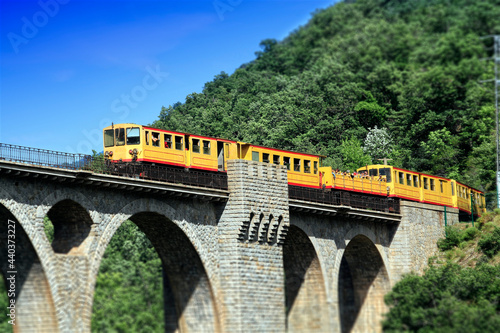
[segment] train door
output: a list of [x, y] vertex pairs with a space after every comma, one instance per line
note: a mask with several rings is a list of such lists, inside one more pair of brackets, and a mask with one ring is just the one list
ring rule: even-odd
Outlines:
[[225, 171], [224, 158], [224, 142], [217, 141], [217, 145], [218, 161], [218, 171]]
[[185, 165], [186, 167], [190, 167], [192, 164], [191, 156], [190, 141], [190, 135], [186, 134], [184, 135], [185, 149]]

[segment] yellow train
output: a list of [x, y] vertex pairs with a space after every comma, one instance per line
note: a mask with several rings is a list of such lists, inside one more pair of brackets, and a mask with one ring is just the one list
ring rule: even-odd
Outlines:
[[321, 160], [326, 156], [287, 151], [236, 141], [160, 129], [134, 124], [116, 124], [103, 129], [105, 159], [112, 162], [155, 163], [214, 172], [226, 172], [228, 159], [244, 159], [287, 166], [288, 172], [288, 181], [290, 185], [327, 190], [340, 190], [389, 197], [393, 197], [420, 202], [456, 208], [467, 214], [481, 215], [485, 210], [485, 200], [484, 193], [453, 180], [403, 169], [387, 165], [370, 165], [359, 169], [350, 175], [334, 172], [331, 167], [321, 167]]
[[104, 154], [107, 160], [114, 162], [156, 163], [215, 172], [226, 172], [228, 159], [242, 159], [284, 165], [288, 168], [288, 178], [289, 184], [314, 188], [321, 188], [319, 171], [320, 159], [325, 156], [286, 151], [254, 145], [248, 143], [165, 130], [133, 124], [118, 124], [104, 128]]

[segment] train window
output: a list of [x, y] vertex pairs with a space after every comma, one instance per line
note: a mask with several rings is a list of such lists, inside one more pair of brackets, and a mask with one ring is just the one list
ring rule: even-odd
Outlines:
[[280, 163], [280, 156], [278, 155], [273, 155], [273, 164], [279, 165]]
[[152, 132], [152, 145], [155, 147], [159, 147], [160, 145], [160, 133], [156, 132]]
[[210, 141], [206, 140], [203, 140], [203, 154], [210, 155], [211, 153], [211, 146]]
[[135, 127], [131, 128], [127, 128], [127, 145], [132, 145], [141, 143], [140, 142], [140, 131], [138, 127]]
[[452, 196], [455, 196], [455, 191], [454, 182], [451, 182], [451, 190]]
[[146, 146], [147, 145], [149, 145], [149, 131], [145, 131]]
[[430, 179], [430, 187], [431, 191], [435, 191], [435, 184], [434, 179]]
[[413, 175], [413, 186], [415, 187], [419, 187], [418, 177], [417, 175]]
[[287, 170], [290, 170], [290, 157], [285, 157], [287, 156], [283, 157], [283, 163], [287, 168]]
[[369, 172], [369, 176], [378, 176], [378, 170], [376, 169], [370, 169]]
[[412, 176], [411, 174], [407, 174], [406, 176], [407, 180], [407, 185], [410, 186], [412, 185]]
[[299, 172], [300, 172], [301, 165], [300, 165], [301, 160], [296, 158], [293, 159], [294, 165], [294, 171]]
[[192, 139], [192, 151], [196, 153], [200, 153], [200, 140], [198, 139]]
[[429, 189], [428, 182], [428, 178], [424, 177], [423, 179], [424, 183], [424, 189], [428, 190]]
[[268, 163], [270, 162], [269, 158], [269, 154], [267, 153], [263, 153], [263, 162]]
[[443, 185], [443, 181], [442, 180], [438, 181], [440, 182], [440, 188], [442, 194], [444, 192]]
[[114, 146], [114, 136], [113, 129], [109, 130], [105, 130], [104, 133], [104, 143], [105, 147], [109, 147]]
[[304, 160], [304, 172], [307, 173], [311, 173], [311, 161], [309, 160]]
[[318, 162], [316, 161], [314, 161], [314, 174], [317, 174], [318, 172]]
[[168, 134], [164, 134], [164, 147], [170, 149], [172, 148], [172, 135]]
[[183, 138], [180, 136], [175, 136], [175, 149], [178, 150], [183, 150]]
[[253, 151], [252, 154], [252, 161], [258, 161], [256, 162], [260, 161], [260, 159], [259, 152]]
[[380, 168], [379, 171], [380, 175], [383, 176], [385, 175], [386, 177], [386, 182], [389, 183], [391, 182], [391, 173], [390, 168]]
[[400, 172], [399, 173], [399, 183], [404, 185], [404, 173]]
[[115, 128], [115, 133], [116, 145], [119, 146], [125, 145], [125, 133], [124, 128], [117, 128], [116, 130]]

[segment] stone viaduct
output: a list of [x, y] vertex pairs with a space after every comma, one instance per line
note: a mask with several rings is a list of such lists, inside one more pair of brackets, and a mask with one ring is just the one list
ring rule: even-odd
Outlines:
[[[78, 171], [32, 166], [0, 160], [0, 267], [8, 290], [10, 285], [9, 277], [15, 275], [16, 332], [90, 332], [94, 289], [101, 260], [111, 238], [124, 221], [131, 220], [148, 236], [161, 258], [164, 269], [164, 319], [167, 332], [381, 332], [380, 321], [386, 309], [382, 297], [406, 273], [423, 271], [429, 257], [436, 252], [436, 240], [444, 235], [444, 215], [441, 207], [401, 201], [401, 215], [289, 199], [286, 170], [279, 166], [250, 161], [234, 160], [228, 162], [228, 190], [215, 190]], [[10, 266], [8, 246], [11, 227], [15, 225], [15, 266]], [[49, 216], [55, 231], [53, 243], [49, 242], [44, 232], [43, 218]], [[448, 208], [447, 218], [450, 224], [458, 221], [458, 212]], [[10, 309], [3, 309], [3, 318]]]

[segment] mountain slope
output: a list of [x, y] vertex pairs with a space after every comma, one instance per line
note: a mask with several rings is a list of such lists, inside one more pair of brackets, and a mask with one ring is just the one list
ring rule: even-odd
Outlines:
[[395, 144], [391, 156], [395, 165], [459, 179], [473, 186], [488, 190], [493, 184], [495, 160], [484, 156], [494, 152], [494, 111], [492, 86], [481, 86], [479, 80], [493, 77], [492, 64], [478, 60], [491, 55], [487, 49], [493, 40], [481, 40], [479, 36], [500, 33], [498, 1], [436, 0], [404, 1], [361, 0], [341, 3], [315, 13], [307, 25], [299, 28], [282, 41], [264, 40], [254, 62], [244, 64], [231, 75], [222, 72], [205, 85], [202, 92], [190, 94], [184, 102], [162, 108], [158, 120], [152, 124], [157, 127], [240, 140], [280, 148], [324, 154], [330, 157], [327, 163], [339, 168], [345, 168], [346, 153], [342, 146], [354, 139], [362, 143], [371, 127], [388, 128]]

